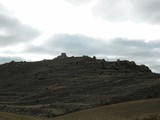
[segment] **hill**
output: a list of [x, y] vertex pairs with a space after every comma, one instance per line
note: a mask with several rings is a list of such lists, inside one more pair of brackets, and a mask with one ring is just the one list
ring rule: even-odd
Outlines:
[[10, 112], [27, 115], [36, 116], [44, 116], [47, 118], [55, 117], [56, 116], [94, 107], [135, 100], [139, 100], [151, 98], [160, 98], [160, 75], [153, 73], [147, 66], [143, 65], [136, 65], [135, 62], [126, 60], [122, 61], [118, 60], [112, 62], [89, 57], [88, 56], [76, 57], [68, 57], [64, 54], [52, 60], [45, 60], [37, 62], [11, 62], [6, 64], [0, 65], [0, 111], [6, 112]]

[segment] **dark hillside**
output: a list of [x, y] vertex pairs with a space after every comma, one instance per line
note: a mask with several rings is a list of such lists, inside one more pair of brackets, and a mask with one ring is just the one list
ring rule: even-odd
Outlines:
[[135, 62], [126, 61], [122, 61], [118, 60], [114, 62], [110, 62], [103, 60], [97, 60], [95, 57], [91, 58], [87, 56], [81, 57], [59, 57], [52, 60], [46, 60], [38, 62], [11, 62], [6, 64], [0, 65], [0, 110], [2, 111], [13, 112], [23, 114], [38, 116], [52, 117], [63, 114], [69, 113], [75, 111], [92, 107], [121, 102], [141, 99], [156, 98], [160, 97], [160, 75], [151, 72], [151, 71], [147, 66], [143, 65], [136, 65]]

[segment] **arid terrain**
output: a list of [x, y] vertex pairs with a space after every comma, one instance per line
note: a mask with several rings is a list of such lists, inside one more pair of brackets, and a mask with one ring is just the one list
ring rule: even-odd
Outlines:
[[[136, 65], [136, 63], [132, 61], [123, 60], [111, 61], [100, 60], [95, 57], [81, 56], [83, 57], [58, 57], [52, 60], [45, 60], [37, 62], [12, 62], [0, 65], [0, 109], [0, 118], [4, 114], [12, 113], [17, 114], [28, 116], [32, 116], [35, 118], [41, 119], [53, 118], [56, 120], [62, 120], [59, 118], [54, 118], [54, 117], [66, 114], [71, 115], [70, 113], [82, 110], [93, 108], [97, 108], [96, 110], [100, 109], [99, 106], [104, 106], [124, 102], [140, 100], [154, 99], [159, 102], [160, 95], [160, 75], [152, 72], [147, 66], [143, 65]], [[120, 109], [128, 109], [131, 107], [126, 108], [123, 106], [125, 108], [116, 108], [119, 112], [120, 118], [123, 118]], [[160, 110], [160, 102], [156, 103], [157, 108], [152, 109]], [[105, 114], [109, 108], [107, 107], [105, 111], [99, 113]], [[151, 107], [147, 104], [143, 104], [147, 107]], [[87, 119], [82, 118], [82, 120], [89, 120], [89, 118]], [[151, 106], [155, 103], [151, 101]], [[71, 119], [65, 119], [66, 120], [73, 120]], [[138, 104], [136, 110], [138, 110]], [[93, 120], [97, 120], [95, 117]], [[129, 105], [136, 103], [134, 102]], [[103, 119], [97, 119], [100, 120], [105, 120]], [[117, 104], [118, 106], [122, 104]]]
[[150, 99], [146, 100], [143, 100], [128, 102], [121, 103], [117, 104], [109, 105], [98, 107], [93, 108], [76, 112], [60, 116], [54, 118], [46, 119], [43, 117], [39, 118], [37, 117], [33, 117], [15, 114], [12, 113], [0, 112], [0, 120], [45, 120], [43, 119], [48, 120], [159, 120], [160, 118], [160, 99]]
[[148, 118], [154, 115], [154, 116], [158, 117], [158, 120], [160, 119], [160, 99], [152, 99], [148, 100], [144, 100], [128, 102], [117, 104], [109, 105], [101, 107], [99, 107], [91, 109], [81, 111], [65, 115], [58, 117], [57, 117], [51, 120], [140, 120], [138, 119], [143, 120], [143, 119], [148, 120], [147, 118]]

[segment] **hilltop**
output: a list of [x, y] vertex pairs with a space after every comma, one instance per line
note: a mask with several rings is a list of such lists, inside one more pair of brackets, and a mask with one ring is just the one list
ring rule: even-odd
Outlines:
[[160, 75], [152, 72], [147, 66], [143, 65], [138, 65], [134, 62], [125, 60], [110, 61], [106, 61], [103, 59], [96, 59], [96, 57], [90, 57], [86, 56], [78, 57], [69, 57], [65, 54], [63, 54], [52, 60], [45, 60], [37, 62], [12, 62], [1, 65], [0, 66], [0, 111], [11, 112], [21, 114], [41, 117], [42, 116], [48, 118], [81, 110], [95, 107], [100, 106], [129, 101], [156, 98], [160, 98]]

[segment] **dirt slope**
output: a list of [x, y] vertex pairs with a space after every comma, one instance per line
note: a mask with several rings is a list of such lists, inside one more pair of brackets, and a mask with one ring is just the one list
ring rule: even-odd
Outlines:
[[105, 106], [95, 108], [81, 111], [65, 115], [58, 117], [57, 117], [51, 120], [131, 120], [136, 118], [143, 117], [153, 114], [160, 114], [160, 99], [152, 99], [150, 100], [145, 100], [129, 102], [124, 103], [116, 104]]
[[19, 115], [10, 113], [2, 112], [0, 112], [0, 120], [43, 120], [39, 118], [36, 118], [28, 116]]

